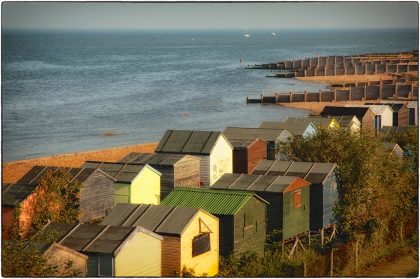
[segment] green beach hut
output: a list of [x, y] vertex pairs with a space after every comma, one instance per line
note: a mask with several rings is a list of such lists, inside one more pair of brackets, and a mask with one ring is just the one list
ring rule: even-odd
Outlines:
[[230, 191], [206, 189], [184, 188], [179, 187], [175, 189], [162, 201], [162, 205], [178, 206], [203, 209], [219, 218], [219, 244], [220, 254], [224, 256], [228, 256], [232, 254], [236, 256], [249, 251], [253, 251], [261, 255], [264, 253], [264, 247], [266, 236], [266, 208], [268, 203], [263, 199], [254, 193], [241, 191]]

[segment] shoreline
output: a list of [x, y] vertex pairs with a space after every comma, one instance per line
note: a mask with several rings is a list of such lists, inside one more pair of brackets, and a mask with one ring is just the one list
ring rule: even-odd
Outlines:
[[364, 105], [366, 101], [344, 101], [340, 102], [335, 102], [299, 102], [285, 103], [281, 103], [275, 104], [282, 107], [284, 107], [293, 108], [306, 110], [311, 112], [315, 114], [319, 114], [322, 111], [325, 106], [335, 106], [356, 105]]
[[63, 167], [80, 167], [86, 160], [103, 161], [108, 161], [115, 162], [132, 152], [153, 153], [159, 142], [150, 142], [141, 144], [117, 147], [97, 150], [77, 152], [67, 153], [35, 158], [12, 161], [6, 163], [2, 163], [2, 183], [15, 183], [35, 165], [45, 165]]

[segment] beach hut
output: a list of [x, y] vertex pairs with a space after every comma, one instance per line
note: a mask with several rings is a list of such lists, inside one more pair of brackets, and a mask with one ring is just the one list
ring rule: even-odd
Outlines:
[[408, 125], [411, 126], [418, 126], [418, 101], [409, 101], [408, 103], [407, 101], [408, 115]]
[[286, 240], [303, 233], [309, 231], [309, 208], [310, 210], [309, 187], [310, 183], [296, 176], [273, 176], [257, 175], [235, 174], [225, 174], [213, 185], [211, 189], [219, 189], [231, 191], [235, 191], [239, 190], [253, 192], [270, 203], [267, 206], [267, 234], [269, 239], [274, 240]]
[[[333, 129], [340, 128], [340, 124], [339, 123], [335, 118], [331, 118], [319, 116], [310, 115], [307, 119], [311, 121], [316, 127], [320, 127], [326, 129]], [[286, 120], [289, 121], [291, 121], [295, 118], [290, 118], [290, 117]]]
[[75, 277], [87, 277], [87, 264], [88, 256], [60, 244], [53, 242], [29, 241], [22, 249], [34, 249], [42, 253], [42, 255], [45, 259], [47, 264], [57, 267], [53, 274], [49, 274], [52, 276], [59, 277], [66, 277], [70, 276]]
[[404, 154], [404, 152], [400, 146], [396, 143], [390, 142], [385, 142], [387, 141], [383, 142], [383, 146], [385, 151], [391, 154], [392, 153], [399, 158], [403, 158]]
[[348, 115], [344, 116], [325, 116], [327, 117], [334, 118], [339, 123], [340, 127], [344, 128], [348, 128], [354, 133], [360, 133], [361, 127], [361, 123], [357, 117], [353, 115]]
[[80, 195], [79, 206], [81, 214], [79, 218], [80, 222], [87, 222], [94, 219], [104, 217], [109, 210], [113, 207], [113, 187], [114, 179], [107, 174], [100, 170], [92, 168], [69, 168], [41, 166], [35, 166], [28, 172], [14, 185], [10, 185], [2, 190], [2, 222], [4, 226], [10, 225], [17, 208], [19, 206], [19, 214], [18, 218], [20, 228], [22, 232], [26, 231], [28, 225], [34, 213], [33, 205], [36, 198], [36, 190], [41, 179], [48, 171], [56, 172], [61, 171], [71, 176], [73, 181], [78, 181], [82, 183]]
[[[384, 126], [393, 126], [393, 111], [390, 106], [382, 104], [378, 105], [378, 104], [374, 105], [362, 105], [362, 107], [369, 107], [375, 115], [374, 125], [376, 130], [380, 130]], [[347, 105], [345, 106], [353, 107], [355, 107], [351, 105]]]
[[222, 175], [225, 173], [232, 173], [233, 163], [233, 148], [229, 142], [221, 132], [211, 131], [172, 130], [167, 130], [156, 148], [155, 152], [158, 153], [184, 154], [188, 154], [200, 157], [200, 177], [202, 186], [208, 187], [218, 179]]
[[229, 140], [234, 149], [233, 150], [233, 173], [244, 173], [246, 174], [251, 173], [260, 160], [267, 158], [267, 142], [260, 139], [232, 139], [234, 140]]
[[272, 129], [252, 128], [230, 127], [226, 127], [223, 133], [229, 141], [236, 140], [251, 140], [260, 139], [267, 142], [267, 159], [276, 159], [276, 145], [282, 142], [285, 142], [294, 136], [286, 130], [282, 129]]
[[228, 191], [208, 189], [176, 188], [162, 202], [163, 205], [179, 206], [204, 209], [219, 218], [220, 230], [219, 242], [220, 254], [224, 256], [234, 255], [238, 256], [249, 251], [253, 251], [261, 255], [263, 254], [266, 235], [266, 208], [267, 202], [253, 193], [238, 191]]
[[307, 119], [301, 118], [292, 118], [291, 120], [287, 120], [283, 122], [273, 121], [264, 121], [260, 124], [259, 128], [270, 129], [284, 129], [291, 133], [294, 137], [299, 136], [303, 137], [307, 137], [314, 134], [316, 131], [316, 127], [313, 123], [313, 122]]
[[93, 168], [98, 169], [106, 173], [115, 180], [114, 186], [114, 203], [135, 203], [156, 204], [160, 204], [160, 191], [161, 173], [149, 165], [109, 162], [86, 161], [83, 167]]
[[128, 277], [132, 276], [136, 277], [145, 276], [149, 277], [156, 276], [161, 276], [161, 259], [162, 237], [142, 227], [132, 227], [114, 226], [94, 224], [75, 224], [52, 222], [44, 227], [43, 232], [49, 235], [53, 235], [59, 244], [84, 254], [88, 256], [87, 267], [87, 277]]
[[335, 223], [333, 208], [338, 197], [337, 184], [335, 175], [335, 171], [338, 166], [334, 163], [306, 162], [283, 161], [273, 160], [262, 160], [256, 167], [252, 174], [259, 175], [298, 176], [311, 183], [310, 190], [310, 226], [311, 230], [318, 230], [325, 227], [329, 227]]
[[120, 162], [138, 164], [147, 164], [151, 166], [162, 174], [161, 183], [160, 198], [164, 199], [174, 187], [180, 186], [187, 187], [200, 187], [200, 158], [195, 156], [179, 154], [149, 153], [131, 153], [120, 160]]
[[166, 277], [178, 276], [181, 275], [183, 268], [191, 268], [197, 276], [213, 276], [218, 273], [219, 259], [219, 222], [218, 218], [203, 210], [190, 208], [156, 205], [146, 205], [118, 204], [102, 222], [101, 224], [121, 226], [141, 226], [162, 236], [162, 252], [161, 276]]
[[361, 124], [361, 129], [372, 129], [372, 131], [375, 127], [375, 115], [372, 110], [368, 107], [347, 107], [325, 106], [323, 110], [321, 111], [320, 115], [323, 116], [356, 116], [360, 122]]

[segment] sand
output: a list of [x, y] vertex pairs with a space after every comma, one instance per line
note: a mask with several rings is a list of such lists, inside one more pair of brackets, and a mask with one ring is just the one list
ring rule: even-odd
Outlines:
[[297, 77], [295, 78], [302, 81], [311, 82], [323, 82], [332, 84], [333, 83], [337, 83], [356, 82], [378, 81], [382, 79], [383, 80], [391, 80], [394, 78], [390, 75], [386, 74], [378, 74], [376, 75], [351, 75], [329, 76], [324, 76], [302, 77]]
[[2, 183], [15, 183], [27, 172], [35, 165], [43, 165], [67, 167], [79, 167], [87, 160], [108, 161], [115, 162], [132, 152], [153, 153], [158, 143], [147, 143], [143, 144], [106, 149], [94, 151], [80, 152], [57, 155], [46, 157], [15, 161], [1, 164], [3, 168], [2, 173]]
[[352, 105], [356, 106], [363, 105], [368, 101], [344, 101], [340, 102], [303, 102], [281, 103], [276, 104], [280, 106], [287, 107], [301, 109], [308, 110], [313, 114], [318, 114], [323, 110], [325, 106], [339, 106]]

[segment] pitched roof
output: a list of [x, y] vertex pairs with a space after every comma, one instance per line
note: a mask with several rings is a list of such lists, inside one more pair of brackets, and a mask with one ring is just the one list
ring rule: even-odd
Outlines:
[[276, 129], [254, 128], [231, 127], [230, 127], [227, 127], [223, 132], [227, 139], [231, 140], [246, 139], [251, 139], [251, 140], [259, 138], [265, 141], [275, 141], [283, 134], [289, 134], [289, 136], [293, 136], [289, 132], [283, 129]]
[[322, 183], [337, 166], [335, 163], [306, 162], [285, 161], [273, 160], [261, 160], [255, 168], [252, 174], [265, 175], [297, 176], [300, 177], [313, 184], [318, 184]]
[[167, 130], [155, 150], [155, 152], [160, 153], [175, 153], [190, 154], [209, 155], [217, 141], [221, 133], [217, 131], [202, 131], [180, 130]]
[[240, 149], [246, 149], [248, 148], [255, 143], [259, 141], [266, 142], [266, 141], [257, 138], [255, 139], [229, 139], [229, 141], [234, 148], [235, 150]]
[[270, 192], [281, 193], [289, 191], [293, 188], [293, 190], [311, 185], [306, 181], [299, 177], [293, 176], [278, 176], [258, 175], [236, 174], [225, 174], [215, 182], [211, 187], [211, 189], [227, 189], [248, 191], [259, 192]]
[[96, 168], [104, 172], [113, 178], [117, 182], [127, 183], [131, 183], [137, 176], [144, 167], [148, 168], [160, 175], [162, 174], [156, 170], [149, 165], [124, 163], [110, 162], [90, 161], [86, 161], [82, 167], [84, 167], [96, 169]]
[[[385, 104], [365, 105], [367, 104], [363, 105], [357, 106], [356, 107], [366, 107], [370, 108], [375, 115], [381, 115], [387, 111], [387, 110], [391, 112], [392, 113], [393, 111], [392, 109], [389, 105]], [[346, 105], [346, 107], [354, 107], [353, 105]]]
[[333, 116], [348, 115], [352, 115], [356, 116], [359, 120], [360, 121], [362, 121], [362, 119], [365, 115], [370, 109], [369, 107], [341, 107], [329, 106], [325, 106], [321, 113], [320, 114], [321, 116], [328, 115]]
[[53, 222], [44, 227], [43, 231], [48, 234], [52, 234], [58, 243], [64, 246], [79, 252], [90, 253], [97, 253], [112, 254], [116, 255], [123, 244], [135, 233], [140, 231], [148, 234], [156, 238], [161, 239], [161, 237], [143, 228], [136, 229], [135, 227], [112, 226], [93, 224], [68, 224], [56, 222]]
[[293, 120], [283, 122], [273, 121], [264, 121], [260, 124], [259, 128], [272, 129], [283, 129], [288, 131], [294, 136], [303, 136], [309, 126], [311, 126], [315, 129], [316, 128], [310, 119], [298, 118], [291, 119]]
[[70, 168], [58, 167], [40, 166], [36, 166], [29, 170], [15, 185], [10, 185], [2, 190], [2, 205], [11, 206], [15, 206], [19, 204], [29, 196], [37, 187], [42, 177], [50, 170], [54, 173], [61, 171], [68, 174], [72, 177], [72, 181], [76, 180], [82, 182], [82, 183], [88, 179], [95, 170], [94, 168]]
[[267, 202], [253, 193], [241, 191], [229, 191], [209, 189], [182, 188], [180, 187], [175, 189], [160, 203], [164, 205], [181, 206], [204, 209], [212, 214], [219, 215], [234, 215], [252, 198], [256, 198], [267, 204]]
[[192, 219], [200, 209], [177, 207], [164, 205], [126, 204], [117, 204], [107, 217], [105, 217], [101, 224], [124, 226], [140, 226], [156, 233], [164, 235], [181, 235]]
[[153, 153], [131, 153], [126, 156], [120, 160], [120, 162], [140, 164], [148, 164], [152, 166], [169, 166], [174, 165], [185, 158], [194, 158], [198, 160], [201, 158], [188, 155], [180, 154]]

